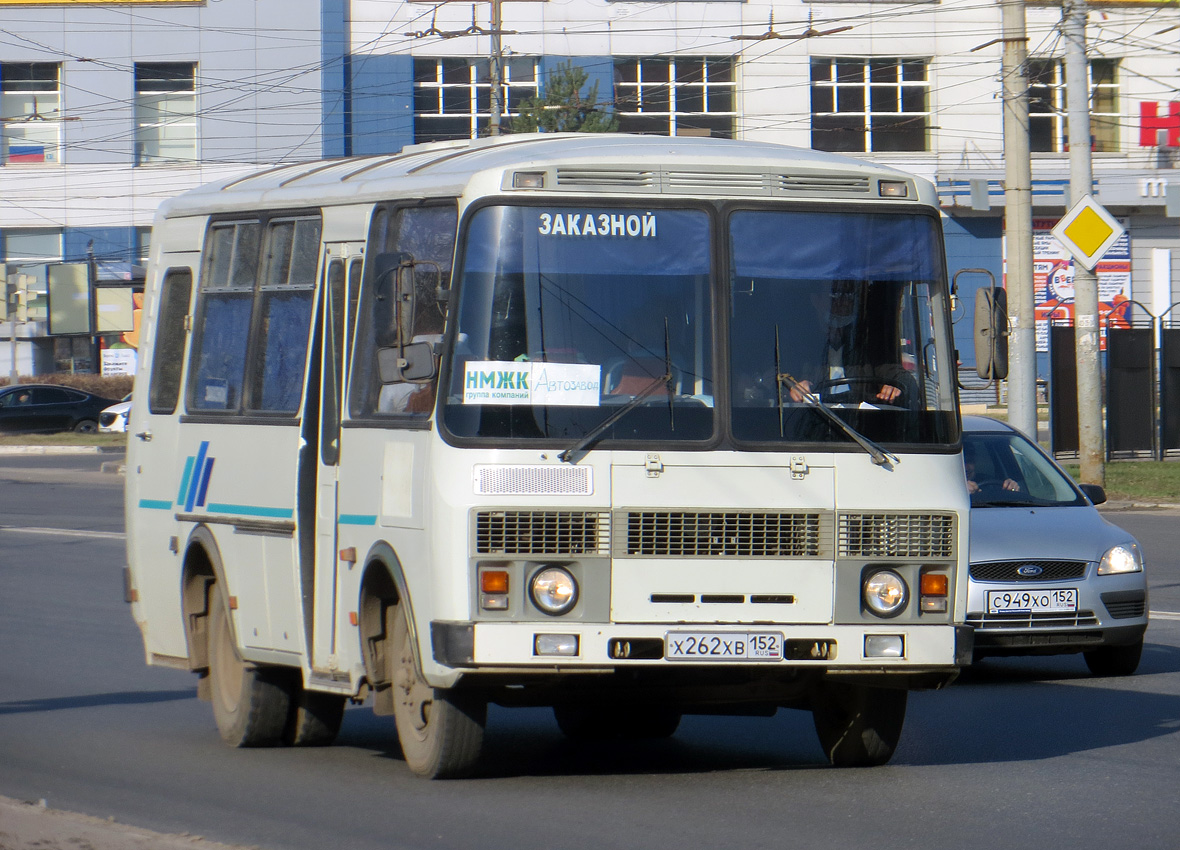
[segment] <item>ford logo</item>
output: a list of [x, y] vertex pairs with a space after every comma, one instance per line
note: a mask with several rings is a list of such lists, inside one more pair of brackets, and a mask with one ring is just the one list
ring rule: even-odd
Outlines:
[[1016, 572], [1021, 576], [1029, 578], [1041, 575], [1044, 571], [1041, 566], [1033, 564], [1027, 564], [1018, 568]]

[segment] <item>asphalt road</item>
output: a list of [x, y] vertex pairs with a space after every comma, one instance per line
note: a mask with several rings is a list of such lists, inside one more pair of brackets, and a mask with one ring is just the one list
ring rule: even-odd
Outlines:
[[392, 722], [360, 706], [348, 710], [337, 745], [324, 749], [233, 750], [220, 743], [208, 705], [195, 699], [194, 680], [186, 673], [145, 667], [140, 637], [122, 600], [121, 477], [77, 469], [71, 484], [68, 465], [38, 482], [0, 456], [0, 794], [166, 832], [199, 834], [219, 841], [285, 850], [397, 848], [691, 848], [974, 847], [1173, 848], [1180, 832], [1180, 622], [1180, 608], [1180, 512], [1124, 512], [1114, 518], [1141, 538], [1148, 556], [1154, 617], [1140, 674], [1126, 679], [1091, 679], [1080, 657], [987, 661], [944, 692], [913, 694], [902, 743], [890, 766], [864, 770], [827, 769], [806, 713], [783, 711], [773, 718], [686, 718], [675, 739], [647, 744], [578, 746], [563, 739], [547, 711], [492, 709], [482, 773], [474, 780], [431, 784], [412, 777], [399, 756]]

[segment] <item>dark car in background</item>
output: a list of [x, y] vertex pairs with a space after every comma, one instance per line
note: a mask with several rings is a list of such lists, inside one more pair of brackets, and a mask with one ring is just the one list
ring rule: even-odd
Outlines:
[[51, 385], [25, 384], [0, 388], [0, 433], [17, 433], [75, 431], [81, 433], [97, 433], [101, 411], [118, 402], [76, 389]]

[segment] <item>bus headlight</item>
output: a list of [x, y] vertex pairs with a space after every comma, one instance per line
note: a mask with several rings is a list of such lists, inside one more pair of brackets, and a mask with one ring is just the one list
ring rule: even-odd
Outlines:
[[883, 617], [891, 617], [903, 611], [908, 598], [908, 588], [901, 576], [890, 570], [881, 570], [868, 575], [863, 586], [863, 598], [866, 605], [874, 614]]
[[530, 595], [535, 605], [546, 614], [559, 615], [566, 613], [574, 607], [578, 598], [578, 585], [572, 574], [564, 568], [553, 566], [547, 566], [538, 571], [532, 578], [530, 584]]
[[1107, 575], [1137, 572], [1142, 569], [1142, 560], [1137, 546], [1133, 544], [1126, 544], [1113, 547], [1104, 554], [1097, 569], [1097, 575]]

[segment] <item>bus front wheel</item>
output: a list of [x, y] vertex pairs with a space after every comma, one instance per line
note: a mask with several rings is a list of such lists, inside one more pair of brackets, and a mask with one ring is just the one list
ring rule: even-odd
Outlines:
[[210, 621], [208, 654], [211, 698], [215, 722], [223, 740], [235, 747], [261, 747], [278, 745], [287, 724], [290, 703], [288, 689], [284, 687], [283, 671], [256, 666], [242, 660], [238, 653], [224, 602], [214, 587], [210, 591]]
[[395, 721], [403, 754], [407, 764], [414, 773], [429, 779], [457, 778], [469, 775], [474, 769], [481, 749], [487, 710], [486, 700], [454, 689], [434, 688], [422, 679], [418, 671], [406, 617], [399, 606], [391, 606], [386, 613], [386, 633], [394, 637], [390, 659]]
[[862, 767], [883, 765], [890, 760], [898, 744], [904, 722], [908, 694], [905, 690], [832, 682], [821, 682], [812, 698], [813, 720], [818, 737], [829, 762], [835, 767]]

